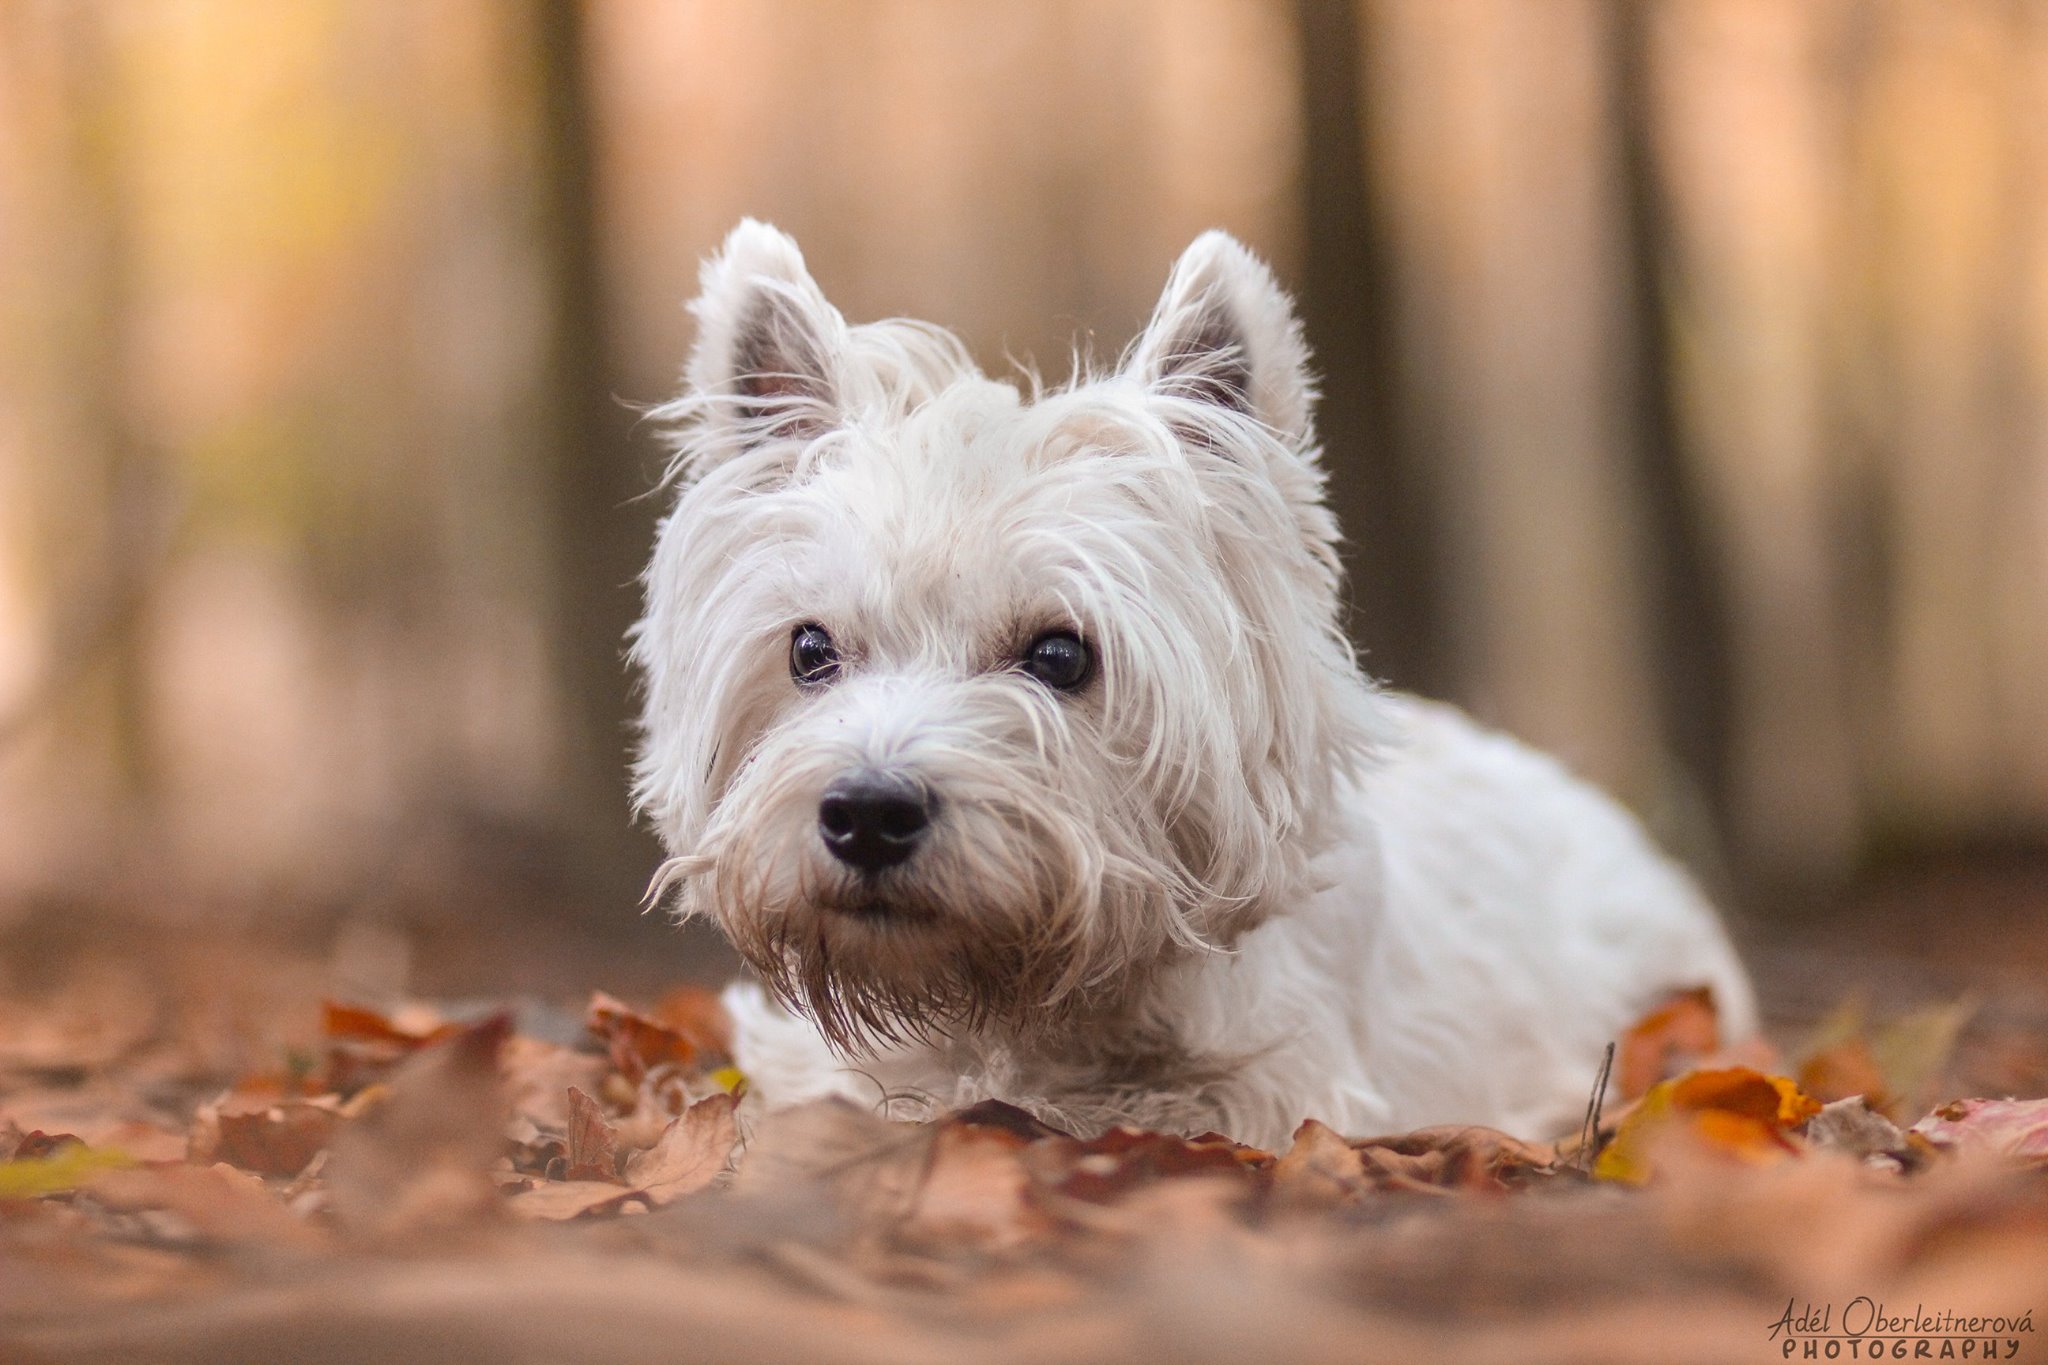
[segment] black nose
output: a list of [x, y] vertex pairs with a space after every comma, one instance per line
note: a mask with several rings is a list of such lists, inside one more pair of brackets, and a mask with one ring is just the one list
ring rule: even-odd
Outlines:
[[931, 800], [920, 786], [906, 778], [878, 773], [860, 773], [838, 779], [825, 791], [819, 806], [819, 828], [825, 845], [840, 861], [865, 872], [878, 871], [901, 863], [911, 855], [931, 822]]

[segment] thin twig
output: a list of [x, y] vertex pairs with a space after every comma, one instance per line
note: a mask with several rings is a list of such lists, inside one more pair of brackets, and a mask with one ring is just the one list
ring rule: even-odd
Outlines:
[[1616, 1052], [1616, 1044], [1611, 1041], [1607, 1044], [1590, 1098], [1580, 1140], [1578, 1156], [1582, 1169], [1590, 1173], [1600, 1118]]

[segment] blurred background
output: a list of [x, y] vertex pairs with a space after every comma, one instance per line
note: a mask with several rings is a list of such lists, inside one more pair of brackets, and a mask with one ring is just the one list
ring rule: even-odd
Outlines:
[[620, 657], [664, 452], [635, 412], [673, 391], [699, 259], [742, 214], [792, 230], [826, 291], [854, 320], [906, 313], [954, 325], [992, 371], [1021, 356], [1062, 375], [1073, 339], [1108, 357], [1136, 332], [1179, 248], [1212, 224], [1241, 235], [1296, 289], [1321, 366], [1332, 491], [1350, 537], [1354, 632], [1377, 676], [1457, 700], [1611, 785], [1720, 889], [1764, 919], [1840, 902], [1915, 867], [2025, 880], [2048, 831], [2048, 6], [1989, 0], [990, 0], [564, 0], [7, 0], [0, 33], [0, 924], [107, 912], [243, 921], [575, 925], [686, 954], [634, 905], [657, 854], [630, 825], [623, 782], [630, 700]]

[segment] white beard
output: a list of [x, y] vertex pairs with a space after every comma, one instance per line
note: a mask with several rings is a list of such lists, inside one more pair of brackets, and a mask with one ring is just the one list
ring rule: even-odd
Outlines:
[[1475, 725], [1449, 706], [1385, 696], [1397, 724], [1384, 766], [1344, 794], [1347, 834], [1312, 863], [1318, 883], [1297, 905], [1244, 936], [1234, 954], [1190, 960], [1159, 976], [1138, 1014], [1180, 1045], [1126, 1069], [1111, 1048], [1100, 1059], [1035, 1054], [1026, 1043], [969, 1036], [938, 1045], [886, 1048], [850, 1064], [834, 1055], [813, 1027], [746, 983], [725, 994], [738, 1027], [739, 1064], [767, 1106], [838, 1094], [907, 1118], [992, 1097], [1010, 1100], [1059, 1125], [1088, 1133], [1118, 1123], [1187, 1134], [1214, 1130], [1259, 1147], [1282, 1148], [1307, 1117], [1360, 1137], [1440, 1123], [1480, 1123], [1523, 1135], [1557, 1135], [1576, 1123], [1588, 1101], [1605, 1045], [1668, 993], [1708, 985], [1726, 1038], [1742, 1039], [1756, 1028], [1749, 981], [1713, 913], [1683, 873], [1655, 851], [1626, 812], [1542, 754]]

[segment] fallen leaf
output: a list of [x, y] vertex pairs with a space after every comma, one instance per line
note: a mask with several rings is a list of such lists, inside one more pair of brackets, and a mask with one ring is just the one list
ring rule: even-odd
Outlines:
[[497, 1059], [511, 1026], [510, 1015], [500, 1014], [452, 1033], [418, 1051], [390, 1075], [388, 1098], [337, 1134], [327, 1175], [333, 1210], [344, 1226], [375, 1241], [408, 1237], [431, 1229], [457, 1226], [489, 1215], [501, 1205], [487, 1170], [503, 1151], [507, 1110]]
[[229, 1094], [197, 1111], [190, 1136], [188, 1160], [201, 1166], [222, 1162], [261, 1174], [292, 1176], [302, 1171], [315, 1155], [329, 1146], [342, 1120], [339, 1097], [269, 1103]]
[[1807, 1142], [1816, 1149], [1838, 1151], [1861, 1159], [1873, 1156], [1896, 1156], [1908, 1148], [1905, 1134], [1860, 1094], [1828, 1102], [1807, 1124], [1804, 1133]]
[[415, 1052], [452, 1035], [460, 1028], [423, 1007], [411, 1007], [393, 1016], [362, 1006], [329, 1000], [322, 1002], [322, 1033], [326, 1043], [325, 1082], [330, 1088], [346, 1094], [385, 1078], [393, 1068]]
[[1870, 1052], [1877, 1067], [1886, 1079], [1888, 1093], [1905, 1113], [1914, 1113], [1934, 1098], [1934, 1088], [1952, 1059], [1963, 1032], [1979, 1008], [1976, 998], [1966, 998], [1909, 1012], [1879, 1027], [1870, 1041]]
[[124, 1169], [135, 1165], [134, 1159], [121, 1151], [90, 1148], [74, 1141], [51, 1149], [0, 1160], [0, 1200], [32, 1198], [69, 1191], [108, 1171]]
[[593, 1093], [600, 1089], [608, 1072], [607, 1061], [602, 1057], [546, 1041], [517, 1035], [507, 1039], [499, 1058], [512, 1110], [544, 1129], [565, 1130], [569, 1124], [568, 1091], [573, 1088]]
[[1278, 1157], [1271, 1170], [1275, 1197], [1285, 1205], [1295, 1207], [1321, 1207], [1345, 1202], [1360, 1196], [1366, 1189], [1364, 1164], [1359, 1152], [1337, 1132], [1313, 1118], [1300, 1124], [1290, 1148]]
[[1910, 1131], [1938, 1149], [1966, 1152], [1984, 1152], [2029, 1163], [2048, 1163], [2048, 1100], [1966, 1099], [1944, 1105], [1914, 1125]]
[[1033, 1178], [1021, 1155], [1030, 1141], [1002, 1128], [942, 1121], [931, 1145], [927, 1171], [899, 1234], [912, 1242], [930, 1246], [1004, 1250], [1044, 1235], [1054, 1227], [1053, 1220], [1032, 1202]]
[[10, 1121], [0, 1128], [0, 1161], [46, 1158], [64, 1149], [86, 1145], [81, 1137], [68, 1132], [52, 1134], [38, 1129], [25, 1131]]
[[627, 1156], [624, 1174], [626, 1183], [659, 1207], [710, 1185], [725, 1168], [738, 1139], [736, 1102], [732, 1096], [721, 1094], [702, 1099], [667, 1126], [654, 1146]]
[[1552, 1146], [1521, 1141], [1494, 1129], [1474, 1126], [1439, 1126], [1397, 1135], [1348, 1140], [1313, 1119], [1298, 1128], [1293, 1146], [1272, 1167], [1276, 1194], [1284, 1203], [1314, 1205], [1353, 1199], [1374, 1191], [1405, 1191], [1438, 1194], [1461, 1190], [1506, 1191], [1570, 1171]]
[[566, 1221], [597, 1211], [615, 1209], [638, 1196], [638, 1192], [611, 1182], [586, 1180], [550, 1180], [538, 1182], [507, 1197], [507, 1206], [516, 1217], [538, 1221]]
[[575, 1172], [602, 1169], [588, 1159], [612, 1152], [609, 1129], [592, 1099], [578, 1091], [571, 1101], [576, 1120], [571, 1130], [571, 1150], [583, 1152], [585, 1165], [568, 1164], [568, 1178], [532, 1181], [509, 1195], [511, 1211], [523, 1218], [558, 1222], [596, 1212], [622, 1210], [630, 1200], [657, 1208], [709, 1186], [725, 1169], [738, 1138], [734, 1098], [720, 1094], [698, 1102], [667, 1126], [653, 1146], [627, 1155], [622, 1173], [599, 1176]]
[[666, 1064], [688, 1065], [695, 1061], [700, 1051], [699, 1041], [678, 1029], [639, 1012], [603, 992], [594, 993], [587, 1010], [586, 1027], [605, 1044], [614, 1068], [636, 1085], [650, 1069]]
[[732, 1051], [732, 1023], [717, 992], [697, 986], [686, 986], [673, 988], [647, 1013], [650, 1018], [690, 1040], [699, 1052], [730, 1058]]
[[457, 1032], [459, 1026], [444, 1020], [437, 1013], [422, 1006], [409, 1007], [393, 1016], [359, 1005], [328, 1000], [322, 1002], [322, 1032], [329, 1039], [388, 1042], [414, 1050]]
[[957, 1126], [992, 1128], [1029, 1140], [1047, 1137], [1073, 1137], [1069, 1133], [1045, 1123], [1024, 1109], [1000, 1100], [985, 1100], [950, 1114], [947, 1122]]
[[1820, 1100], [1829, 1103], [1856, 1098], [1865, 1101], [1872, 1110], [1881, 1111], [1893, 1104], [1895, 1099], [1884, 1075], [1863, 1039], [1856, 1036], [1809, 1054], [1796, 1068], [1796, 1080], [1802, 1090]]
[[1720, 1043], [1718, 1016], [1709, 987], [1681, 992], [1644, 1016], [1623, 1035], [1617, 1050], [1615, 1079], [1616, 1093], [1622, 1101], [1634, 1100], [1646, 1094], [1653, 1085], [1677, 1075], [1716, 1053]]
[[290, 1212], [255, 1175], [221, 1164], [209, 1166], [185, 1166], [115, 1171], [93, 1177], [88, 1187], [93, 1197], [113, 1209], [166, 1211], [188, 1224], [192, 1236], [210, 1243], [243, 1244], [310, 1249], [326, 1242], [317, 1230]]
[[1189, 1138], [1119, 1126], [1088, 1140], [1057, 1136], [1031, 1143], [1026, 1160], [1036, 1180], [1064, 1197], [1094, 1202], [1109, 1202], [1134, 1187], [1164, 1177], [1210, 1174], [1240, 1177], [1269, 1168], [1274, 1160], [1271, 1154], [1210, 1133]]
[[1597, 1156], [1593, 1174], [1602, 1179], [1640, 1185], [1651, 1179], [1663, 1154], [1679, 1159], [1697, 1155], [1755, 1164], [1778, 1160], [1800, 1150], [1791, 1132], [1821, 1111], [1821, 1104], [1802, 1093], [1793, 1081], [1743, 1067], [1695, 1071], [1652, 1087], [1622, 1122], [1612, 1142]]
[[927, 1168], [933, 1126], [888, 1121], [844, 1099], [830, 1098], [795, 1105], [763, 1115], [754, 1123], [733, 1185], [742, 1196], [824, 1203], [855, 1228], [879, 1229], [897, 1226], [912, 1208]]
[[599, 1104], [581, 1089], [571, 1088], [568, 1092], [569, 1121], [567, 1131], [566, 1170], [563, 1179], [571, 1181], [618, 1181], [618, 1163], [615, 1135]]
[[1793, 1072], [1802, 1089], [1825, 1102], [1862, 1094], [1871, 1107], [1895, 1119], [1916, 1111], [1930, 1099], [1930, 1090], [1953, 1055], [1962, 1031], [1977, 1008], [1972, 998], [1919, 1009], [1878, 1024], [1871, 1024], [1863, 998], [1853, 995], [1836, 1007], [1814, 1030], [1804, 1046]]
[[1354, 1140], [1352, 1144], [1360, 1153], [1367, 1177], [1375, 1181], [1398, 1180], [1405, 1185], [1465, 1190], [1507, 1191], [1569, 1170], [1552, 1145], [1522, 1141], [1498, 1130], [1481, 1126], [1457, 1125], [1425, 1128], [1401, 1135]]

